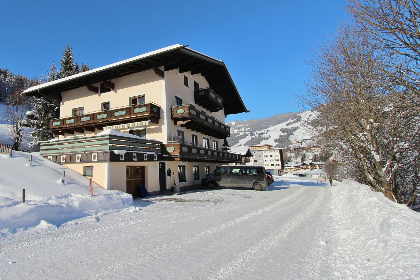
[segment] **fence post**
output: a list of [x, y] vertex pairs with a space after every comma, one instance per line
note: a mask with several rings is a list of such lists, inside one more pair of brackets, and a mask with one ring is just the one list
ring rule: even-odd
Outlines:
[[22, 194], [22, 203], [25, 203], [25, 189], [23, 189]]
[[32, 166], [32, 155], [30, 155], [29, 160], [29, 161]]
[[91, 174], [90, 183], [90, 188], [91, 196], [93, 196], [93, 188], [92, 184], [93, 176], [93, 167], [91, 164], [90, 169], [90, 174], [91, 172], [90, 176]]
[[61, 178], [63, 184], [65, 181], [65, 171], [63, 171], [62, 180]]

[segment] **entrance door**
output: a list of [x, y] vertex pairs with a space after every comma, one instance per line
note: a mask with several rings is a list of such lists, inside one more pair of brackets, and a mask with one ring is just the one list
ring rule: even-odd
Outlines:
[[143, 166], [127, 166], [126, 169], [126, 192], [132, 194], [133, 197], [139, 197], [139, 188], [137, 188], [141, 185], [145, 186], [145, 167]]
[[160, 162], [159, 165], [159, 180], [160, 192], [166, 192], [166, 175], [167, 177], [166, 170], [166, 166], [165, 162]]

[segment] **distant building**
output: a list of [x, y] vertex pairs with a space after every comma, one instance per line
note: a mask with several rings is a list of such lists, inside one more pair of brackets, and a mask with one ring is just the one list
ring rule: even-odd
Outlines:
[[281, 172], [284, 168], [283, 154], [282, 149], [278, 148], [274, 148], [270, 145], [256, 145], [248, 147], [252, 151], [252, 156], [247, 164], [248, 165], [253, 165], [264, 166], [267, 171], [271, 171], [276, 175], [281, 175]]

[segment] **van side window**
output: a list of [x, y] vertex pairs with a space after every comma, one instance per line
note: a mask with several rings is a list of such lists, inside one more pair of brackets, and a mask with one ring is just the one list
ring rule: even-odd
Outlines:
[[221, 174], [220, 172], [221, 176], [222, 174], [226, 174], [228, 171], [228, 167], [221, 167], [220, 170]]
[[233, 176], [234, 175], [241, 175], [241, 169], [239, 168], [232, 168], [231, 172]]
[[248, 171], [248, 175], [257, 175], [258, 173], [256, 168], [250, 168]]

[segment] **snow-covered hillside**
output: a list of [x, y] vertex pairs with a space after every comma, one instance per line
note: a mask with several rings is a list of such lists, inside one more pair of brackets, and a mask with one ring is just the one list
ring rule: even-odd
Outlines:
[[314, 132], [306, 125], [306, 122], [316, 116], [316, 112], [307, 111], [296, 113], [286, 113], [263, 119], [259, 119], [243, 121], [234, 121], [227, 124], [231, 127], [231, 135], [228, 139], [229, 144], [232, 146], [245, 146], [269, 144], [276, 148], [287, 148], [291, 143], [303, 142], [303, 145], [310, 145], [314, 136]]

